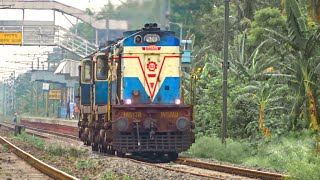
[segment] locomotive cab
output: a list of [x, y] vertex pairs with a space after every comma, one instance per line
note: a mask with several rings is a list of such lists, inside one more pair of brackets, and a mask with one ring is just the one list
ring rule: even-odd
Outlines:
[[93, 55], [94, 69], [94, 84], [93, 82], [94, 88], [94, 103], [93, 101], [94, 106], [94, 110], [96, 117], [95, 119], [98, 120], [104, 118], [107, 113], [108, 95], [108, 81], [109, 71], [108, 56], [103, 53], [99, 53], [94, 56]]
[[92, 114], [91, 107], [91, 93], [92, 85], [91, 87], [93, 73], [92, 72], [92, 61], [90, 58], [86, 58], [80, 61], [79, 72], [79, 86], [80, 106], [80, 119], [78, 123], [79, 129], [80, 127], [79, 134], [79, 138], [87, 144], [86, 132], [86, 127], [88, 127], [88, 124], [91, 118], [91, 112]]

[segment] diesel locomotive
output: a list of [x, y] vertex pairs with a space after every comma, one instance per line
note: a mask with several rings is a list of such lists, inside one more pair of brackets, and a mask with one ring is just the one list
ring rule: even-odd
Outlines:
[[80, 103], [79, 138], [87, 145], [91, 145], [93, 151], [98, 151], [108, 153], [116, 153], [119, 157], [126, 154], [159, 155], [168, 157], [171, 159], [176, 159], [179, 153], [188, 149], [194, 141], [194, 134], [193, 109], [192, 105], [186, 104], [184, 100], [182, 84], [182, 67], [181, 57], [182, 53], [179, 40], [172, 31], [160, 30], [156, 23], [146, 24], [141, 30], [128, 31], [123, 33], [123, 38], [81, 60], [79, 68], [79, 93]]

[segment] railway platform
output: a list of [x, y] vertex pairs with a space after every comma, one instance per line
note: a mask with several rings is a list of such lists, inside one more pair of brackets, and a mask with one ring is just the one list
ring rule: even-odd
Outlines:
[[42, 129], [48, 131], [50, 131], [58, 133], [68, 134], [74, 136], [78, 136], [78, 124], [77, 126], [78, 121], [76, 120], [69, 120], [56, 118], [38, 117], [30, 117], [22, 116], [20, 119], [20, 124], [27, 127]]

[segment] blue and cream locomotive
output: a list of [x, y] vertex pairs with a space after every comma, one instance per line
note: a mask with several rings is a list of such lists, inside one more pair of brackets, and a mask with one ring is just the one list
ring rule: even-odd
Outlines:
[[91, 145], [93, 150], [99, 150], [103, 152], [112, 152], [116, 151], [118, 155], [124, 155], [125, 153], [138, 154], [155, 154], [168, 156], [171, 159], [175, 159], [179, 153], [188, 149], [194, 141], [194, 129], [192, 105], [185, 105], [182, 90], [182, 70], [180, 42], [171, 31], [160, 30], [155, 23], [147, 24], [140, 30], [130, 31], [124, 32], [123, 39], [95, 53], [81, 61], [80, 72], [80, 100], [81, 106], [80, 111], [81, 117], [79, 123], [79, 136], [87, 145]]

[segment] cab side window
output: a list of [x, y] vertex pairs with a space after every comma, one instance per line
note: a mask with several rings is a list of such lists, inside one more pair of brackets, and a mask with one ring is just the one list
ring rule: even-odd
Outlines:
[[83, 82], [90, 82], [92, 78], [92, 63], [89, 61], [88, 61], [84, 63], [83, 68], [82, 76]]
[[108, 57], [106, 56], [99, 56], [97, 57], [96, 66], [96, 78], [99, 80], [107, 80], [108, 76], [108, 69], [109, 71], [108, 62]]

